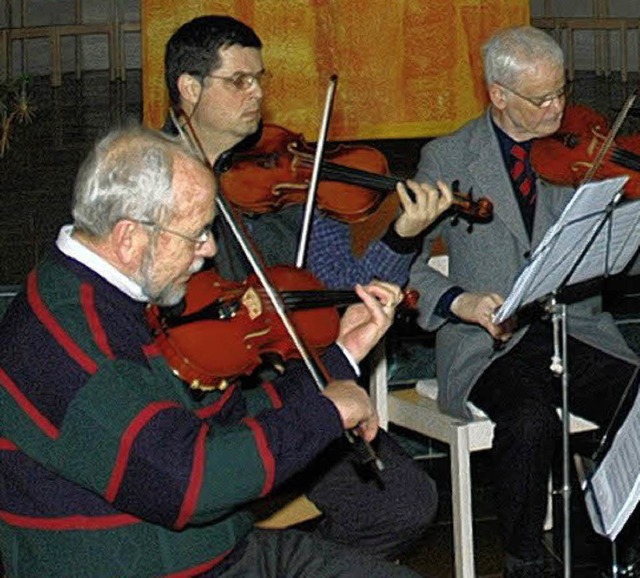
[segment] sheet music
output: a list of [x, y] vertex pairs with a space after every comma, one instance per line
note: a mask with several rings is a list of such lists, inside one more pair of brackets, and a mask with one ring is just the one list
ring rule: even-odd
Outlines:
[[614, 541], [640, 500], [640, 396], [638, 396], [626, 418], [616, 434], [610, 448], [594, 471], [587, 474], [583, 486], [588, 511], [595, 531]]
[[[499, 323], [507, 319], [524, 305], [554, 293], [565, 286], [596, 278], [606, 274], [612, 275], [621, 272], [638, 250], [640, 242], [640, 200], [613, 204], [628, 177], [621, 178], [589, 183], [578, 189], [558, 220], [547, 232], [542, 241], [533, 253], [530, 263], [524, 268], [502, 306], [494, 316], [494, 322]], [[640, 500], [640, 395], [635, 401], [627, 417], [614, 437], [610, 447], [602, 459], [586, 477], [583, 487], [588, 509], [595, 531], [611, 539], [615, 539]]]
[[[626, 182], [627, 176], [585, 184], [578, 189], [555, 224], [549, 228], [543, 239], [533, 252], [530, 262], [518, 276], [510, 293], [493, 317], [494, 323], [501, 323], [515, 313], [519, 308], [540, 298], [551, 294], [561, 286], [606, 215], [607, 208]], [[618, 205], [613, 210], [614, 217], [613, 226], [606, 224], [599, 233], [585, 256], [571, 277], [570, 283], [575, 283], [607, 274], [614, 274], [621, 271], [637, 250], [640, 233], [638, 229], [640, 222], [640, 205], [636, 201], [623, 205]]]
[[[640, 245], [640, 202], [633, 201], [618, 205], [613, 212], [611, 221], [601, 230], [596, 241], [591, 248], [593, 262], [601, 263], [602, 271], [607, 274], [619, 273], [629, 262]], [[572, 277], [572, 282], [580, 282], [590, 278], [589, 272], [581, 261]], [[630, 237], [626, 239], [623, 235], [612, 236], [612, 230], [619, 230], [630, 231]], [[609, 257], [609, 264], [606, 263], [607, 253]]]

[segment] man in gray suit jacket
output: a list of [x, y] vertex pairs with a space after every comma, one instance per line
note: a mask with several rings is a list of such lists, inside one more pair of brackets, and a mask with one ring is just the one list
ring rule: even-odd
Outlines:
[[[532, 140], [555, 133], [561, 122], [566, 97], [563, 54], [556, 42], [546, 33], [528, 26], [499, 31], [483, 48], [484, 70], [490, 105], [486, 113], [451, 135], [430, 141], [422, 151], [416, 178], [417, 182], [460, 181], [461, 188], [491, 199], [495, 207], [492, 221], [474, 225], [472, 232], [445, 221], [426, 238], [424, 249], [412, 268], [410, 284], [421, 291], [419, 324], [427, 330], [438, 330], [436, 346], [440, 406], [446, 413], [469, 417], [468, 400], [478, 405], [496, 424], [493, 448], [498, 510], [505, 546], [505, 576], [543, 576], [542, 536], [549, 470], [561, 427], [555, 407], [560, 405], [560, 385], [549, 369], [554, 339], [549, 322], [538, 316], [531, 320], [495, 325], [491, 318], [534, 249], [572, 196], [573, 189], [553, 186], [538, 179], [528, 158]], [[607, 426], [639, 362], [617, 330], [610, 315], [601, 311], [600, 296], [590, 296], [569, 305], [569, 370], [571, 377], [570, 407], [572, 411]], [[442, 235], [449, 253], [449, 278], [428, 267], [430, 239]]]

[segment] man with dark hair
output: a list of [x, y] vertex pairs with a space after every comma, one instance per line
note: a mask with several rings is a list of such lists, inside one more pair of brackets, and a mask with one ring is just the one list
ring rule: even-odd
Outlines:
[[[165, 53], [165, 74], [172, 110], [192, 127], [210, 163], [214, 164], [223, 153], [235, 148], [241, 148], [257, 137], [261, 124], [261, 106], [264, 94], [262, 82], [265, 74], [261, 51], [261, 41], [250, 27], [228, 16], [211, 15], [196, 18], [182, 25], [168, 41]], [[406, 283], [410, 264], [420, 244], [423, 231], [451, 204], [452, 194], [443, 182], [436, 187], [409, 182], [396, 185], [401, 211], [381, 239], [373, 242], [359, 258], [353, 254], [349, 225], [316, 212], [310, 234], [306, 266], [329, 288], [347, 288], [379, 278], [402, 285]], [[244, 222], [269, 264], [293, 263], [302, 225], [302, 206], [290, 206], [270, 214], [244, 216]], [[248, 274], [244, 262], [224, 228], [216, 234], [221, 248], [215, 266], [225, 277], [242, 279]], [[174, 131], [178, 129], [170, 123], [166, 128]]]
[[[265, 71], [261, 54], [261, 42], [251, 28], [228, 16], [211, 15], [196, 18], [182, 25], [169, 39], [165, 52], [166, 75], [172, 108], [179, 123], [187, 121], [191, 127], [172, 126], [176, 132], [180, 129], [193, 131], [210, 164], [214, 165], [221, 155], [254, 135], [260, 129], [262, 92], [261, 82]], [[386, 465], [376, 480], [366, 478], [345, 455], [342, 440], [329, 447], [314, 467], [296, 478], [297, 487], [318, 507], [323, 516], [314, 531], [327, 538], [376, 555], [394, 557], [424, 530], [435, 514], [437, 499], [433, 482], [422, 468], [407, 455], [385, 432], [381, 431], [373, 443]], [[353, 258], [342, 258], [343, 242], [350, 251], [349, 232], [342, 223], [317, 216], [313, 225], [310, 256], [310, 267], [322, 255], [345, 274], [356, 275], [347, 285], [369, 282], [375, 276], [387, 279], [382, 261], [376, 263], [378, 274], [374, 275], [369, 268], [375, 261], [372, 253], [352, 271]], [[270, 214], [243, 219], [260, 251], [270, 253], [270, 247], [294, 251], [300, 224], [300, 206]], [[416, 197], [407, 216], [399, 219], [400, 230], [419, 221], [421, 229], [435, 219], [451, 202], [451, 193], [445, 187], [441, 198], [430, 186], [419, 187], [411, 184]], [[247, 273], [233, 239], [228, 239], [225, 226], [218, 228], [216, 238], [227, 251], [223, 259], [215, 259], [215, 268], [225, 276], [245, 278]], [[395, 254], [386, 243], [379, 243], [373, 251], [386, 256], [395, 263], [387, 272], [393, 280], [393, 271], [403, 270], [406, 279], [410, 255]], [[331, 243], [321, 240], [327, 228], [339, 227], [345, 235]], [[322, 280], [332, 288], [342, 282], [329, 274]], [[274, 262], [283, 263], [281, 252]], [[401, 194], [408, 197], [404, 188], [400, 186]], [[415, 238], [409, 243], [415, 247]]]

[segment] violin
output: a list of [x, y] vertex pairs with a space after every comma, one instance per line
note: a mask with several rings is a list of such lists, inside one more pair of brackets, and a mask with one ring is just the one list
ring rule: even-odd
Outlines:
[[[151, 305], [146, 313], [157, 345], [176, 374], [193, 388], [203, 390], [224, 389], [239, 376], [250, 374], [267, 359], [284, 360], [299, 357], [299, 353], [280, 320], [255, 274], [240, 282], [226, 281], [213, 270], [205, 270], [195, 274], [190, 278], [180, 312]], [[332, 344], [338, 336], [340, 319], [338, 309], [361, 300], [354, 291], [328, 290], [309, 271], [284, 265], [267, 268], [269, 275], [289, 313], [289, 317], [299, 334], [310, 347], [320, 350]], [[414, 290], [406, 293], [402, 305], [415, 308], [417, 294]]]
[[605, 144], [610, 127], [607, 118], [588, 107], [578, 104], [569, 106], [565, 110], [560, 127], [555, 134], [533, 141], [530, 157], [533, 168], [540, 177], [554, 184], [577, 187], [584, 182], [587, 176], [597, 179], [606, 179], [624, 175], [630, 177], [623, 187], [627, 198], [640, 198], [640, 136], [634, 135], [616, 137], [598, 165], [595, 164], [601, 149]]
[[[259, 141], [250, 150], [235, 153], [230, 168], [220, 176], [223, 189], [231, 202], [245, 212], [260, 214], [275, 211], [287, 205], [305, 202], [314, 159], [313, 149], [302, 136], [277, 125], [265, 124]], [[395, 191], [396, 183], [403, 180], [389, 175], [387, 159], [380, 151], [372, 147], [340, 144], [326, 151], [321, 166], [317, 197], [318, 208], [335, 219], [348, 223], [357, 223], [365, 220], [375, 212], [388, 193]], [[493, 207], [491, 201], [485, 198], [474, 200], [470, 193], [455, 191], [452, 211], [461, 216], [474, 220], [488, 220], [492, 215]]]

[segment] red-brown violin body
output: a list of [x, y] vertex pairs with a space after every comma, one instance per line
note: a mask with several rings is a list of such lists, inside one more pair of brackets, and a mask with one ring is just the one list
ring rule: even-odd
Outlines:
[[[178, 313], [171, 308], [148, 307], [147, 317], [155, 337], [155, 342], [176, 374], [194, 388], [204, 390], [223, 389], [232, 381], [242, 375], [249, 375], [267, 359], [282, 361], [300, 356], [299, 352], [257, 277], [252, 275], [242, 282], [224, 280], [212, 269], [193, 274], [188, 282], [185, 296]], [[267, 273], [298, 335], [316, 352], [334, 343], [338, 337], [340, 322], [339, 309], [361, 301], [356, 292], [348, 290], [329, 290], [308, 270], [282, 265], [268, 268]], [[406, 309], [417, 307], [418, 294], [414, 289], [405, 292], [400, 306]]]
[[[209, 389], [224, 388], [228, 382], [241, 375], [248, 375], [262, 363], [265, 355], [273, 354], [284, 360], [297, 356], [298, 352], [256, 277], [252, 276], [242, 283], [223, 280], [215, 271], [207, 270], [194, 274], [188, 283], [183, 308], [179, 316], [169, 316], [156, 306], [149, 307], [148, 318], [155, 335], [156, 343], [177, 375], [197, 389]], [[298, 308], [312, 306], [317, 303], [318, 292], [325, 296], [324, 286], [308, 271], [291, 267], [281, 266], [268, 269], [273, 284], [281, 293], [285, 302], [289, 301], [290, 320], [309, 346], [320, 349], [333, 343], [337, 337], [339, 328], [339, 313], [332, 303], [315, 308]], [[351, 298], [342, 297], [347, 303], [357, 300], [353, 292], [349, 292]]]
[[590, 179], [599, 180], [621, 176], [629, 177], [624, 189], [627, 198], [640, 198], [640, 137], [636, 135], [622, 136], [616, 137], [600, 163], [593, 169], [601, 148], [605, 144], [610, 127], [606, 118], [590, 108], [580, 105], [573, 105], [566, 108], [560, 128], [554, 135], [534, 141], [531, 151], [531, 162], [536, 173], [544, 179], [556, 184], [576, 187], [583, 183], [588, 173], [593, 172]]
[[[252, 150], [235, 155], [233, 167], [221, 177], [223, 188], [232, 202], [244, 210], [260, 214], [277, 210], [286, 205], [304, 203], [306, 199], [313, 166], [314, 150], [302, 136], [277, 125], [265, 124], [260, 140]], [[319, 183], [317, 193], [318, 207], [327, 214], [345, 222], [356, 222], [366, 219], [378, 206], [382, 198], [378, 191], [353, 184], [342, 184], [338, 188], [327, 172], [336, 162], [341, 167], [358, 169], [381, 175], [388, 174], [387, 161], [383, 154], [373, 147], [338, 145], [325, 149], [323, 179]]]

